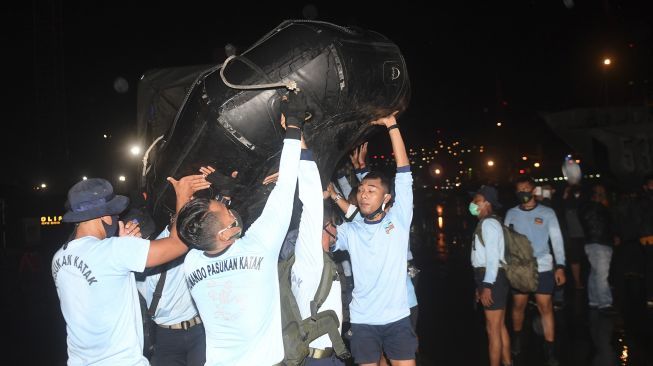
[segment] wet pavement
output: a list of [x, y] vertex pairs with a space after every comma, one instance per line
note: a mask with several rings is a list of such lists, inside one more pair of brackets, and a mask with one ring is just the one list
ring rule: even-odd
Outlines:
[[[416, 256], [419, 260], [421, 271], [417, 290], [419, 302], [419, 314], [418, 333], [420, 343], [418, 365], [488, 365], [487, 343], [482, 306], [475, 304], [473, 274], [469, 259], [471, 238], [463, 233], [448, 239], [443, 233], [435, 235], [435, 243], [425, 243]], [[560, 300], [555, 312], [557, 353], [561, 365], [631, 365], [653, 365], [652, 351], [653, 311], [646, 308], [643, 277], [634, 275], [624, 275], [614, 270], [611, 276], [618, 314], [610, 316], [588, 308], [586, 290], [576, 290], [567, 276], [569, 282], [558, 296]], [[545, 365], [542, 349], [543, 337], [537, 309], [534, 303], [530, 301], [524, 324], [525, 340], [523, 352], [514, 360], [514, 365]], [[623, 260], [617, 248], [612, 266]], [[509, 331], [511, 329], [509, 309], [506, 316]]]
[[[472, 271], [469, 261], [469, 238], [464, 233], [470, 230], [451, 230], [446, 236], [443, 231], [424, 235], [427, 239], [414, 248], [415, 261], [421, 270], [417, 286], [419, 305], [418, 337], [420, 342], [418, 365], [487, 365], [487, 340], [485, 334], [483, 313], [474, 300], [474, 287]], [[564, 306], [556, 310], [556, 334], [558, 354], [562, 365], [653, 365], [652, 353], [653, 311], [645, 309], [643, 278], [632, 275], [626, 276], [615, 274], [612, 278], [619, 315], [607, 316], [587, 308], [586, 291], [576, 291], [569, 285], [565, 287]], [[22, 251], [5, 250], [0, 267], [2, 274], [0, 282], [3, 294], [0, 307], [4, 315], [5, 333], [0, 360], [0, 365], [65, 365], [66, 359], [65, 325], [61, 316], [54, 286], [49, 271], [49, 262], [54, 248], [42, 251], [30, 261], [25, 259]], [[528, 309], [524, 329], [527, 334], [524, 352], [516, 361], [516, 365], [544, 365], [541, 347], [542, 337], [535, 307], [531, 305]], [[614, 261], [620, 261], [618, 249]]]

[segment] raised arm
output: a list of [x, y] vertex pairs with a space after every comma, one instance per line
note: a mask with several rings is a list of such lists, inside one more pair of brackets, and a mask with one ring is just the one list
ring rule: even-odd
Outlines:
[[358, 149], [358, 167], [355, 171], [356, 178], [360, 183], [363, 179], [369, 172], [367, 166], [366, 161], [368, 142], [364, 142], [366, 143], [362, 143]]
[[327, 188], [327, 190], [329, 196], [343, 213], [344, 213], [346, 216], [348, 212], [351, 205], [350, 204], [346, 199], [346, 198], [341, 195], [337, 192], [336, 191], [334, 185], [330, 182]]
[[301, 145], [300, 141], [302, 137], [301, 131], [307, 106], [303, 94], [295, 94], [291, 92], [287, 104], [282, 104], [282, 111], [286, 114], [282, 114], [281, 121], [282, 126], [286, 127], [286, 136], [281, 156], [278, 179], [275, 187], [272, 191], [260, 216], [245, 234], [245, 238], [252, 239], [272, 249], [279, 250], [289, 226], [293, 208], [293, 202], [298, 174]]
[[337, 180], [338, 184], [340, 187], [342, 191], [342, 196], [346, 198], [349, 197], [350, 194], [352, 190], [352, 188], [346, 175], [341, 176], [343, 177], [338, 177]]
[[410, 163], [406, 151], [404, 142], [395, 117], [397, 112], [390, 115], [371, 122], [372, 124], [384, 126], [387, 128], [391, 141], [393, 149], [394, 157], [396, 161], [397, 171], [395, 178], [395, 202], [391, 210], [399, 213], [398, 217], [403, 218], [405, 225], [409, 226], [412, 220], [413, 210], [413, 195], [412, 184], [413, 180], [410, 170]]
[[371, 124], [384, 126], [387, 128], [391, 141], [395, 160], [398, 168], [406, 166], [409, 166], [409, 161], [403, 139], [398, 125], [395, 117], [398, 112], [394, 112], [394, 113], [386, 117], [381, 118], [371, 122]]
[[[146, 267], [152, 267], [166, 263], [186, 253], [188, 248], [179, 238], [177, 234], [176, 225], [169, 225], [171, 234], [167, 237], [151, 241], [146, 264]], [[194, 192], [208, 188], [211, 184], [205, 180], [203, 175], [193, 175], [184, 177], [177, 181], [173, 177], [166, 178], [174, 187], [176, 195], [176, 213], [191, 199]]]
[[302, 150], [301, 159], [299, 165], [298, 183], [299, 197], [302, 203], [302, 210], [295, 250], [295, 268], [301, 266], [312, 269], [306, 273], [315, 274], [317, 282], [313, 281], [317, 286], [321, 273], [321, 269], [324, 263], [323, 258], [323, 252], [321, 240], [322, 236], [323, 210], [323, 197], [321, 187], [321, 182], [317, 166], [313, 160], [312, 154], [310, 150]]

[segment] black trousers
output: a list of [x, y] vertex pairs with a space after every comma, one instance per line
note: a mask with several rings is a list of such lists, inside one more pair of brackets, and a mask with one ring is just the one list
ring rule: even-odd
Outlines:
[[203, 366], [205, 362], [206, 354], [205, 332], [203, 324], [198, 324], [186, 330], [176, 330], [157, 327], [156, 332], [154, 351], [151, 361], [151, 366]]

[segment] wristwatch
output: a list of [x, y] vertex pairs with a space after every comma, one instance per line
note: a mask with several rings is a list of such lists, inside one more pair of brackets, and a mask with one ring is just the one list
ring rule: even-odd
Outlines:
[[337, 193], [335, 198], [332, 198], [334, 202], [336, 202], [342, 198], [343, 197], [339, 194], [338, 195]]

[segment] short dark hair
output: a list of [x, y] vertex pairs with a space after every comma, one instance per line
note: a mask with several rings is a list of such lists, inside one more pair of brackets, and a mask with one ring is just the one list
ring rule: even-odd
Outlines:
[[514, 185], [516, 186], [521, 183], [528, 183], [535, 188], [536, 184], [533, 178], [529, 176], [522, 176], [520, 177], [519, 177], [515, 180]]
[[213, 250], [216, 245], [216, 236], [222, 225], [218, 218], [217, 213], [209, 210], [211, 199], [205, 198], [197, 198], [190, 201], [184, 205], [177, 215], [176, 225], [178, 236], [186, 245], [202, 250]]
[[380, 179], [382, 187], [383, 187], [386, 193], [392, 193], [392, 183], [390, 179], [384, 174], [378, 171], [373, 171], [369, 173], [362, 179], [362, 181], [361, 182], [366, 180], [375, 179]]

